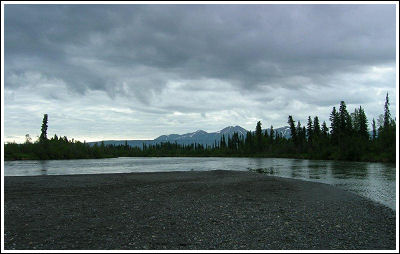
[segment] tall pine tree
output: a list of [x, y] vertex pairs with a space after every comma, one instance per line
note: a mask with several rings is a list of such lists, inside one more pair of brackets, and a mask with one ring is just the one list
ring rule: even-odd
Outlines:
[[297, 145], [297, 136], [295, 124], [293, 119], [291, 115], [289, 115], [288, 118], [288, 123], [290, 128], [291, 134], [291, 138], [293, 142]]
[[49, 115], [45, 114], [44, 115], [41, 128], [41, 134], [39, 138], [39, 141], [42, 143], [46, 141], [47, 141], [47, 137], [48, 121], [48, 116]]

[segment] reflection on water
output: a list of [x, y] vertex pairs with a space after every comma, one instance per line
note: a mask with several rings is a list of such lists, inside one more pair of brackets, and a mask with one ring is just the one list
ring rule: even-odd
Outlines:
[[332, 161], [331, 164], [331, 169], [332, 173], [335, 178], [345, 179], [350, 178], [357, 178], [362, 179], [368, 177], [368, 166], [372, 163], [358, 162], [352, 162], [351, 165], [351, 169], [349, 169], [349, 162], [344, 162]]
[[304, 161], [297, 159], [295, 159], [291, 161], [291, 175], [290, 173], [291, 178], [299, 178], [301, 175], [301, 170], [303, 167], [304, 166], [300, 164]]
[[41, 168], [40, 173], [41, 175], [45, 175], [49, 174], [47, 172], [48, 165], [48, 161], [44, 160], [45, 161], [40, 161]]
[[308, 166], [307, 164], [309, 178], [312, 179], [319, 179], [325, 175], [326, 175], [327, 171], [327, 165], [323, 164], [317, 164], [313, 161], [308, 161]]
[[273, 158], [181, 158], [172, 157], [152, 158], [132, 158], [120, 157], [122, 158], [102, 159], [69, 160], [27, 161], [4, 161], [4, 175], [9, 176], [37, 175], [95, 174], [104, 173], [158, 172], [169, 171], [192, 171], [225, 170], [253, 171], [281, 177], [293, 178], [330, 184], [351, 191], [395, 209], [396, 203], [396, 169], [394, 164], [377, 163], [332, 161]]

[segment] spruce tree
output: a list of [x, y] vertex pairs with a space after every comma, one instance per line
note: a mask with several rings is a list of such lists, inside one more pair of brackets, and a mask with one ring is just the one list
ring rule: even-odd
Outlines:
[[298, 139], [299, 139], [301, 143], [302, 139], [302, 129], [300, 121], [298, 121], [296, 129], [296, 134], [298, 135]]
[[333, 107], [329, 120], [331, 121], [330, 129], [331, 128], [330, 132], [333, 144], [337, 144], [338, 143], [339, 129], [339, 116], [338, 112], [337, 112], [335, 107]]
[[387, 92], [384, 108], [384, 117], [383, 128], [387, 130], [388, 129], [390, 124], [391, 116], [389, 108], [390, 105], [389, 100], [388, 94]]
[[272, 125], [271, 124], [270, 132], [269, 136], [270, 136], [271, 143], [274, 143], [275, 138], [274, 135], [274, 130]]
[[376, 123], [374, 118], [373, 117], [372, 126], [372, 139], [375, 140], [376, 140], [377, 135], [376, 128]]
[[267, 129], [265, 129], [264, 136], [267, 143], [269, 142], [269, 137]]
[[291, 115], [289, 115], [288, 118], [288, 123], [290, 128], [291, 134], [291, 138], [293, 142], [297, 145], [297, 137], [296, 128], [294, 122], [294, 121]]
[[308, 117], [307, 128], [307, 133], [308, 141], [311, 142], [313, 134], [313, 124], [310, 116]]
[[313, 134], [316, 136], [320, 136], [320, 132], [321, 132], [319, 121], [318, 116], [316, 116], [314, 117], [313, 128]]
[[258, 121], [256, 127], [255, 133], [256, 137], [256, 143], [257, 151], [261, 151], [262, 149], [262, 130], [261, 123], [262, 122]]
[[349, 134], [350, 131], [352, 127], [351, 122], [350, 116], [346, 108], [346, 105], [344, 101], [342, 101], [340, 102], [339, 113], [339, 132], [342, 134]]
[[358, 120], [357, 118], [358, 124], [358, 132], [360, 136], [364, 139], [369, 139], [368, 125], [368, 121], [364, 111], [362, 107], [360, 105], [358, 112]]
[[359, 114], [359, 110], [357, 107], [351, 115], [352, 119], [353, 128], [355, 131], [355, 132], [359, 134], [360, 126], [359, 116], [360, 112]]
[[41, 134], [39, 138], [39, 141], [42, 143], [46, 141], [47, 141], [47, 132], [48, 124], [47, 126], [48, 122], [48, 116], [49, 115], [45, 114], [44, 115], [41, 128]]
[[383, 121], [383, 128], [382, 126], [377, 130], [379, 130], [378, 139], [380, 145], [380, 149], [389, 155], [391, 161], [395, 161], [396, 159], [396, 125], [395, 120], [391, 118], [391, 116], [389, 108], [390, 103], [389, 102], [389, 97], [387, 92], [384, 108]]
[[245, 143], [246, 149], [249, 151], [247, 152], [252, 152], [254, 149], [254, 145], [253, 136], [251, 131], [247, 131], [246, 137], [245, 139]]
[[327, 126], [325, 121], [323, 121], [322, 128], [322, 132], [323, 136], [327, 137], [328, 136], [328, 132], [329, 130]]
[[298, 140], [298, 145], [300, 146], [300, 150], [301, 152], [302, 148], [304, 141], [304, 136], [303, 134], [301, 125], [300, 121], [298, 121], [296, 129], [296, 132]]

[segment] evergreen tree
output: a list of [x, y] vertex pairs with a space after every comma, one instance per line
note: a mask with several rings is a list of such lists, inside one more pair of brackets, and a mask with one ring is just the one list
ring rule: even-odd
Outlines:
[[356, 133], [359, 133], [360, 128], [359, 117], [359, 109], [357, 108], [356, 107], [354, 111], [351, 115], [352, 121], [353, 126], [352, 126]]
[[327, 126], [325, 121], [323, 121], [322, 128], [322, 135], [326, 137], [328, 136], [328, 132], [329, 130]]
[[252, 152], [254, 149], [254, 145], [253, 136], [251, 132], [249, 131], [246, 133], [245, 144], [247, 152]]
[[313, 128], [313, 134], [318, 137], [319, 135], [320, 137], [321, 131], [319, 121], [318, 116], [316, 116], [314, 117]]
[[256, 127], [255, 133], [256, 139], [256, 144], [257, 150], [258, 152], [262, 150], [262, 130], [261, 123], [262, 122], [258, 121]]
[[372, 126], [372, 139], [375, 140], [376, 140], [377, 135], [376, 128], [376, 123], [374, 118], [373, 117]]
[[351, 117], [347, 110], [346, 105], [344, 101], [342, 101], [340, 102], [339, 113], [339, 132], [343, 135], [348, 135], [351, 133], [352, 129], [352, 124]]
[[232, 137], [232, 149], [236, 150], [234, 151], [238, 150], [239, 146], [239, 142], [240, 142], [239, 136], [237, 132], [234, 132], [234, 133]]
[[296, 133], [298, 136], [299, 141], [301, 142], [302, 140], [302, 129], [300, 121], [298, 121], [296, 129]]
[[274, 130], [272, 124], [271, 126], [270, 131], [270, 135], [269, 133], [271, 143], [274, 143], [275, 138], [274, 135]]
[[337, 112], [335, 107], [333, 107], [332, 112], [331, 112], [329, 120], [331, 121], [331, 127], [330, 125], [331, 131], [332, 143], [335, 144], [339, 143], [338, 142], [339, 128], [339, 116], [338, 112]]
[[391, 116], [389, 108], [390, 105], [389, 100], [388, 94], [387, 92], [384, 108], [384, 118], [383, 127], [384, 129], [388, 129], [390, 124]]
[[305, 133], [303, 133], [303, 129], [302, 129], [300, 121], [298, 121], [297, 125], [296, 130], [298, 141], [299, 150], [297, 151], [301, 151], [303, 148], [303, 146], [305, 142]]
[[311, 142], [313, 134], [313, 124], [310, 116], [308, 117], [307, 128], [307, 137], [309, 142]]
[[45, 114], [44, 115], [41, 128], [41, 134], [39, 138], [39, 141], [42, 143], [46, 141], [47, 139], [48, 120], [48, 116], [49, 115]]
[[389, 108], [390, 103], [389, 102], [389, 97], [387, 92], [384, 108], [383, 121], [383, 125], [381, 120], [381, 125], [378, 129], [378, 141], [381, 152], [382, 151], [388, 156], [390, 161], [395, 161], [396, 153], [396, 125], [395, 120], [391, 118], [391, 114]]
[[293, 142], [297, 145], [297, 136], [295, 124], [293, 119], [291, 115], [289, 115], [288, 118], [288, 123], [290, 128], [291, 134], [291, 138]]
[[267, 129], [265, 129], [264, 136], [267, 143], [268, 143], [270, 138], [269, 137]]
[[367, 140], [369, 139], [368, 122], [367, 118], [364, 111], [362, 107], [360, 105], [358, 112], [357, 119], [356, 119], [358, 123], [357, 122], [358, 128], [358, 133], [362, 138]]

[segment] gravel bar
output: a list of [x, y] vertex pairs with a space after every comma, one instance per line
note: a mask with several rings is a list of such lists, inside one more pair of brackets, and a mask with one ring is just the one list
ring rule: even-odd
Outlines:
[[55, 250], [147, 250], [214, 250], [297, 250], [301, 249], [332, 250], [351, 249], [349, 250], [396, 249], [396, 216], [393, 210], [352, 193], [324, 184], [276, 177], [250, 172], [228, 171], [218, 170], [214, 171], [202, 171], [78, 175], [5, 177], [4, 228], [5, 250], [32, 250], [36, 249]]

